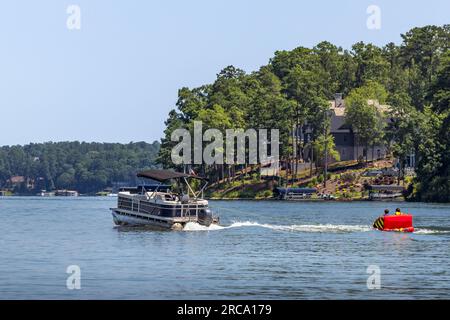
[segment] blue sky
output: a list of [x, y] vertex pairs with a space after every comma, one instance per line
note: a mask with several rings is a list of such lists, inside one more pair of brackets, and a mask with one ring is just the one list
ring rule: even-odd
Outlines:
[[[324, 39], [345, 48], [360, 40], [380, 45], [400, 41], [400, 34], [415, 26], [449, 24], [450, 0], [411, 1], [343, 0], [339, 1], [261, 0], [176, 0], [153, 1], [131, 0], [28, 0], [1, 0], [0, 8], [0, 145], [22, 144], [33, 142], [74, 140], [108, 142], [151, 141], [161, 138], [167, 113], [175, 106], [178, 89], [184, 86], [193, 87], [212, 82], [223, 67], [232, 64], [250, 72], [267, 63], [275, 51], [303, 46], [311, 47]], [[370, 30], [366, 27], [367, 7], [373, 4], [381, 8], [381, 30]], [[81, 30], [67, 30], [67, 7], [72, 4], [78, 5], [81, 10]]]

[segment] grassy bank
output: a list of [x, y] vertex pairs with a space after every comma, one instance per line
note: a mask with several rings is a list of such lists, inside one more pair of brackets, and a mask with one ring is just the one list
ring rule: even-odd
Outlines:
[[[207, 191], [205, 195], [210, 199], [230, 200], [235, 199], [252, 199], [261, 200], [274, 198], [274, 189], [277, 187], [303, 187], [316, 188], [318, 193], [311, 196], [311, 201], [322, 200], [322, 194], [331, 195], [335, 200], [342, 201], [354, 201], [367, 200], [369, 196], [369, 192], [366, 188], [367, 185], [380, 184], [398, 184], [395, 177], [385, 177], [367, 175], [367, 173], [373, 170], [380, 170], [392, 167], [392, 161], [388, 160], [382, 160], [371, 163], [359, 165], [355, 162], [337, 163], [330, 167], [330, 171], [327, 176], [326, 187], [324, 187], [324, 175], [320, 170], [311, 176], [309, 170], [300, 172], [295, 176], [282, 171], [279, 177], [272, 179], [261, 179], [257, 173], [250, 174], [242, 177], [238, 180], [224, 182], [215, 186]], [[412, 177], [407, 176], [400, 184], [406, 188], [411, 183]]]

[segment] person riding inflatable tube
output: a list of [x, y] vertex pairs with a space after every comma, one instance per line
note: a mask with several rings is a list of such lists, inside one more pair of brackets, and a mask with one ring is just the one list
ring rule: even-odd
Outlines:
[[413, 221], [413, 216], [410, 214], [403, 214], [399, 215], [387, 215], [377, 218], [372, 226], [375, 228], [382, 231], [389, 231], [410, 232], [414, 232]]

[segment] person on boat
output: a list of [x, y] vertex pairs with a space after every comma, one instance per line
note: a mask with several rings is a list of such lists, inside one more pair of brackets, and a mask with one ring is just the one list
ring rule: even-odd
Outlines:
[[396, 216], [401, 215], [402, 215], [402, 213], [400, 209], [401, 208], [396, 208], [395, 214]]
[[387, 209], [385, 209], [384, 212], [384, 216], [388, 215], [389, 214], [389, 210]]

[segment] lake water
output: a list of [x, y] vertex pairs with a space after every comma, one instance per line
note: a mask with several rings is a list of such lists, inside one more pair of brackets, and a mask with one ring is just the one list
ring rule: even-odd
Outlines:
[[[221, 216], [221, 227], [204, 228], [197, 225], [189, 225], [185, 231], [154, 231], [143, 228], [114, 227], [109, 209], [115, 206], [116, 198], [44, 198], [0, 197], [0, 299], [378, 299], [401, 299], [450, 298], [450, 205], [405, 203], [350, 202], [346, 203], [324, 202], [228, 201], [211, 201], [209, 206]], [[370, 228], [373, 221], [387, 206], [392, 212], [398, 205], [405, 212], [413, 213], [416, 232], [412, 234], [374, 231]], [[68, 265], [78, 265], [81, 271], [81, 290], [69, 290], [66, 286]], [[380, 270], [380, 289], [369, 290], [367, 268], [372, 265]]]

